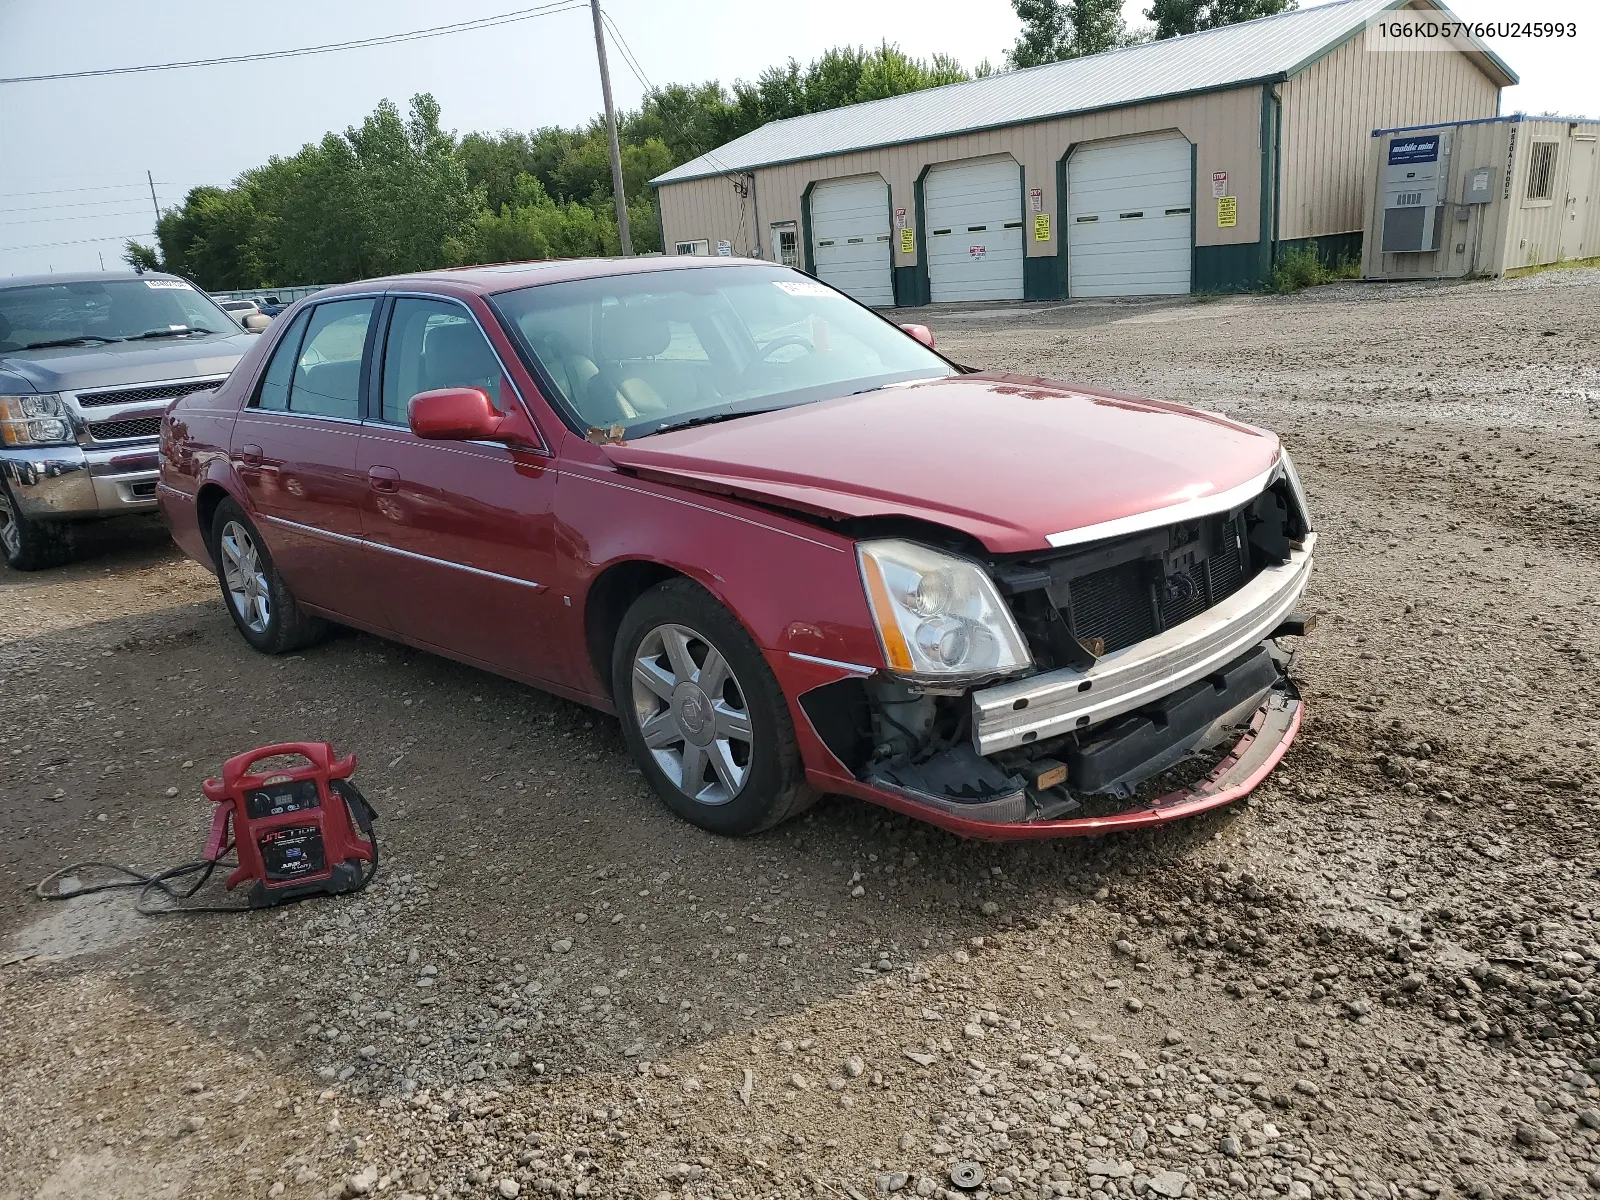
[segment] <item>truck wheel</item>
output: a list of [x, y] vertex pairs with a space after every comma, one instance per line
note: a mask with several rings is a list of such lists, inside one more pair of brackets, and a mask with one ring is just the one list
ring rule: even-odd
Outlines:
[[267, 654], [281, 654], [308, 646], [326, 635], [326, 622], [301, 612], [254, 525], [235, 501], [226, 498], [219, 504], [212, 520], [211, 550], [226, 607], [241, 635], [256, 649]]
[[59, 565], [71, 559], [73, 551], [72, 529], [69, 523], [42, 521], [27, 518], [22, 514], [8, 485], [0, 482], [0, 549], [11, 568], [21, 571], [33, 571]]
[[788, 706], [776, 680], [758, 648], [737, 620], [707, 591], [687, 579], [662, 583], [641, 596], [625, 614], [613, 650], [613, 695], [626, 741], [652, 787], [676, 813], [705, 830], [728, 836], [746, 836], [770, 828], [814, 803], [817, 793], [807, 785]]

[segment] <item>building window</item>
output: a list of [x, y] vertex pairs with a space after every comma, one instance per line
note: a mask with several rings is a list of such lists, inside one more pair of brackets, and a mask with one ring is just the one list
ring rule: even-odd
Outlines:
[[707, 239], [682, 241], [676, 243], [675, 253], [679, 255], [706, 256], [710, 255], [710, 244]]
[[1557, 148], [1556, 142], [1533, 142], [1531, 149], [1526, 198], [1531, 201], [1552, 200]]

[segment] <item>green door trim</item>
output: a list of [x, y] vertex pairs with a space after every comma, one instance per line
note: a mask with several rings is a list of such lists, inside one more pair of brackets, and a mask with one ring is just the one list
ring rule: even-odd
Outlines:
[[812, 225], [810, 200], [811, 194], [818, 181], [814, 180], [808, 182], [801, 196], [801, 227], [803, 247], [802, 258], [805, 272], [816, 278], [816, 270], [812, 245]]

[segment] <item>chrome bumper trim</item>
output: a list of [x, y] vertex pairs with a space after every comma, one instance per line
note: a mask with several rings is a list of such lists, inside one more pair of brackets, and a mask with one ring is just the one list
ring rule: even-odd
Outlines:
[[1064, 668], [975, 691], [971, 696], [973, 738], [978, 754], [987, 755], [1097, 723], [1130, 711], [1189, 684], [1265, 639], [1297, 605], [1311, 573], [1316, 536], [1313, 532], [1283, 566], [1266, 568], [1233, 596], [1196, 617], [1148, 639], [1104, 657], [1087, 670]]
[[154, 464], [129, 470], [127, 466], [155, 456], [153, 443], [148, 456], [139, 454], [142, 447], [89, 448], [72, 444], [55, 446], [0, 450], [0, 467], [22, 515], [32, 519], [55, 520], [89, 519], [156, 508], [154, 486], [160, 472]]

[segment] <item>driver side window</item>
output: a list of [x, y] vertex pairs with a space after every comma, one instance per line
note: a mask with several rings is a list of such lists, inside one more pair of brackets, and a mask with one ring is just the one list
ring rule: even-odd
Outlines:
[[458, 305], [443, 301], [413, 298], [396, 299], [389, 325], [383, 363], [380, 415], [382, 422], [399, 425], [407, 425], [409, 400], [420, 392], [449, 387], [477, 387], [486, 392], [497, 410], [506, 411], [501, 390], [505, 386], [500, 364], [476, 322]]

